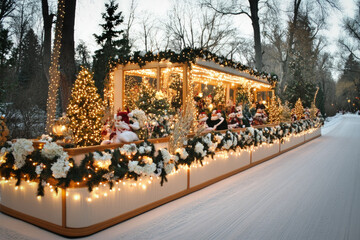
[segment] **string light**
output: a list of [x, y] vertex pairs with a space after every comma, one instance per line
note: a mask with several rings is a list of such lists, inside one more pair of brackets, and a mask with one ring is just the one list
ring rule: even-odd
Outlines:
[[85, 68], [82, 68], [78, 75], [73, 87], [71, 96], [67, 110], [67, 115], [70, 120], [69, 128], [71, 129], [73, 133], [74, 143], [78, 146], [89, 146], [99, 144], [101, 141], [101, 131], [102, 125], [101, 120], [103, 116], [104, 112], [103, 104], [95, 86], [95, 83], [93, 79], [93, 74]]
[[61, 46], [62, 32], [64, 18], [65, 12], [65, 0], [58, 0], [58, 9], [56, 26], [55, 33], [54, 45], [52, 54], [51, 59], [51, 64], [49, 70], [49, 84], [47, 104], [47, 115], [46, 128], [46, 132], [50, 133], [56, 116], [56, 105], [57, 97], [59, 86], [60, 79], [59, 62]]

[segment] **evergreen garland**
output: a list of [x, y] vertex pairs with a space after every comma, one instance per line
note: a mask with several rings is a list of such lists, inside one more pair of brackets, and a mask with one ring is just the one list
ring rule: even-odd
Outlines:
[[221, 66], [233, 68], [239, 71], [247, 73], [252, 76], [267, 80], [272, 86], [276, 86], [278, 79], [277, 75], [264, 72], [259, 72], [248, 66], [233, 61], [226, 58], [222, 56], [218, 56], [205, 49], [197, 48], [184, 48], [180, 53], [176, 53], [172, 50], [168, 50], [154, 54], [153, 52], [149, 51], [145, 53], [138, 51], [134, 52], [131, 56], [122, 57], [113, 63], [115, 67], [116, 63], [124, 65], [131, 63], [137, 64], [141, 67], [145, 65], [149, 62], [157, 61], [158, 62], [162, 61], [167, 60], [173, 63], [186, 63], [190, 65], [191, 63], [195, 63], [197, 58], [202, 59], [206, 61], [213, 61]]
[[[43, 197], [45, 183], [50, 183], [54, 186], [56, 192], [58, 187], [65, 188], [69, 187], [71, 182], [85, 184], [90, 192], [101, 183], [108, 183], [111, 190], [116, 181], [127, 179], [132, 179], [136, 180], [145, 173], [137, 170], [152, 166], [151, 174], [161, 177], [161, 185], [167, 181], [167, 175], [174, 169], [178, 169], [178, 165], [185, 165], [190, 166], [195, 163], [203, 164], [204, 157], [214, 157], [215, 153], [219, 151], [236, 151], [237, 148], [244, 149], [255, 146], [259, 146], [263, 143], [272, 143], [276, 140], [283, 142], [285, 137], [287, 137], [291, 134], [298, 134], [309, 129], [320, 127], [323, 122], [322, 118], [315, 121], [307, 120], [302, 120], [291, 123], [281, 123], [275, 127], [267, 127], [258, 129], [250, 127], [239, 133], [227, 131], [223, 134], [219, 132], [212, 132], [205, 135], [188, 139], [181, 151], [176, 151], [173, 156], [165, 149], [160, 149], [156, 151], [154, 145], [148, 141], [144, 141], [137, 145], [133, 144], [126, 144], [119, 148], [112, 150], [105, 150], [101, 152], [87, 153], [79, 166], [75, 165], [74, 160], [70, 158], [69, 161], [71, 167], [64, 178], [53, 178], [52, 165], [58, 160], [58, 156], [52, 159], [45, 157], [41, 150], [35, 150], [26, 156], [25, 164], [19, 169], [14, 168], [15, 160], [11, 145], [4, 145], [5, 153], [0, 154], [0, 176], [7, 180], [14, 176], [16, 180], [16, 186], [20, 185], [22, 180], [38, 181], [38, 195]], [[99, 167], [95, 158], [95, 154], [102, 156], [107, 153], [111, 159], [108, 168]], [[36, 169], [39, 165], [44, 166], [40, 174], [36, 174]]]

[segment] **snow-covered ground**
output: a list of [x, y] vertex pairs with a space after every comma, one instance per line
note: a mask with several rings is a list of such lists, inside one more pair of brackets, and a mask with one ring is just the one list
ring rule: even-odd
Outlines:
[[[323, 126], [323, 136], [264, 163], [203, 189], [88, 237], [85, 239], [277, 239], [360, 239], [360, 116], [347, 114], [334, 117]], [[0, 213], [0, 239], [64, 239], [59, 236], [48, 232]]]

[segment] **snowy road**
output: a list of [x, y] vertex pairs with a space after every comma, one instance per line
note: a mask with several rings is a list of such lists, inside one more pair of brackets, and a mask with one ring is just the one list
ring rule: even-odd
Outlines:
[[[349, 239], [360, 240], [360, 116], [344, 115], [333, 119], [323, 130], [323, 136], [271, 160], [189, 195], [86, 238], [87, 239], [265, 239]], [[0, 239], [63, 239], [63, 238], [13, 218], [0, 214]]]

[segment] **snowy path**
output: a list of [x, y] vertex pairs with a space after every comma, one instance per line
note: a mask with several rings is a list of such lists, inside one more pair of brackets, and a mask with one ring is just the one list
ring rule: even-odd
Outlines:
[[[91, 236], [85, 239], [325, 239], [360, 239], [360, 116], [347, 115], [334, 118], [324, 130], [326, 134], [306, 144], [246, 171], [224, 180], [206, 188], [157, 208], [127, 221]], [[0, 239], [63, 239], [63, 238], [13, 218], [0, 214]]]

